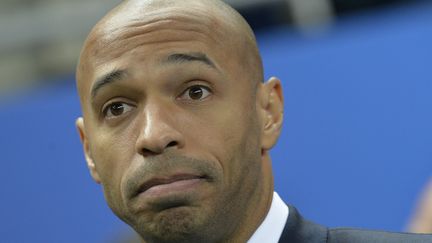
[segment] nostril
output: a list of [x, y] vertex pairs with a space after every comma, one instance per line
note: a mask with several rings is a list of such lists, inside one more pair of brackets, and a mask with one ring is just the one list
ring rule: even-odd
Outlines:
[[170, 148], [174, 148], [178, 146], [180, 144], [176, 141], [172, 141], [165, 145], [164, 147], [163, 144], [158, 144], [162, 146], [149, 146], [143, 147], [141, 148], [139, 153], [144, 156], [147, 157], [154, 156], [158, 155], [162, 153], [167, 149]]
[[178, 145], [179, 144], [175, 141], [170, 142], [167, 146], [167, 148], [170, 147], [174, 147]]
[[149, 149], [145, 149], [145, 148], [141, 150], [141, 154], [145, 157], [154, 156], [158, 154], [158, 153]]

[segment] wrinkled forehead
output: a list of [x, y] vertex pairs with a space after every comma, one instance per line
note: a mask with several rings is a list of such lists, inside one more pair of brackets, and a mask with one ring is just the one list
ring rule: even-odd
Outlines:
[[110, 56], [113, 58], [122, 54], [128, 49], [132, 50], [137, 47], [148, 45], [156, 45], [160, 43], [164, 43], [180, 41], [196, 40], [205, 43], [219, 43], [223, 42], [227, 45], [227, 33], [230, 28], [230, 22], [223, 23], [223, 18], [217, 17], [215, 12], [210, 9], [202, 8], [198, 5], [192, 5], [187, 8], [180, 6], [167, 7], [154, 9], [134, 10], [132, 13], [127, 11], [120, 11], [110, 16], [99, 23], [91, 34], [86, 44], [87, 58], [97, 59], [99, 57], [106, 57]]

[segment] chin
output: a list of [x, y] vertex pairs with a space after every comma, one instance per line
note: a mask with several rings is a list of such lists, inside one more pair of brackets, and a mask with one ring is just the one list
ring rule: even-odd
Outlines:
[[175, 207], [163, 210], [155, 214], [153, 218], [144, 220], [139, 223], [133, 227], [141, 236], [146, 242], [174, 242], [178, 243], [185, 242], [208, 242], [204, 233], [207, 229], [208, 225], [203, 222], [201, 213], [196, 208], [185, 206], [181, 206], [179, 207]]

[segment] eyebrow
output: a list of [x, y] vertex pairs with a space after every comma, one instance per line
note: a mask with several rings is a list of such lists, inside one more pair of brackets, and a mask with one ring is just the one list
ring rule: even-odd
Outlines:
[[[200, 62], [214, 69], [218, 70], [216, 66], [212, 60], [208, 58], [206, 54], [199, 52], [195, 52], [191, 53], [175, 53], [170, 55], [161, 61], [164, 64], [174, 64], [179, 63], [196, 62]], [[99, 90], [105, 86], [114, 82], [122, 80], [127, 74], [126, 70], [117, 69], [110, 72], [97, 79], [92, 87], [91, 92], [91, 96], [94, 98]]]
[[127, 74], [125, 70], [114, 70], [104, 75], [96, 80], [91, 90], [91, 96], [94, 97], [95, 97], [98, 91], [103, 87], [109, 84], [120, 80], [124, 78], [126, 75]]
[[170, 55], [162, 61], [162, 63], [167, 64], [183, 63], [190, 62], [200, 62], [212, 68], [217, 69], [216, 66], [213, 61], [209, 58], [208, 58], [206, 54], [199, 52], [193, 52], [191, 53], [175, 53]]

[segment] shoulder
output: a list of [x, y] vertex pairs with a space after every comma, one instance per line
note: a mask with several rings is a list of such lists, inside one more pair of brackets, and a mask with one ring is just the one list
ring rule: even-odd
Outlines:
[[356, 243], [372, 242], [376, 243], [393, 242], [401, 242], [424, 243], [432, 243], [432, 235], [428, 234], [422, 234], [402, 233], [368, 230], [348, 228], [334, 228], [328, 230], [328, 242], [331, 243], [345, 242]]
[[432, 243], [432, 234], [426, 234], [398, 233], [393, 232], [379, 231], [348, 228], [328, 228], [304, 219], [293, 206], [289, 206], [289, 216], [282, 234], [279, 243], [289, 242], [290, 243], [347, 243], [345, 242], [354, 243], [386, 243], [390, 242], [395, 243]]

